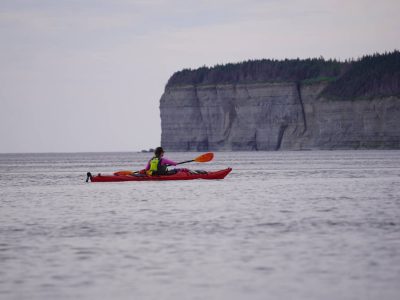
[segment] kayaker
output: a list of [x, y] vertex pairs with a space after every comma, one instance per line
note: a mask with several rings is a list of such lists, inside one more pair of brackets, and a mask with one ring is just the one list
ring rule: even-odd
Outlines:
[[173, 170], [169, 171], [167, 169], [168, 166], [175, 166], [178, 164], [177, 163], [168, 159], [163, 157], [164, 155], [164, 151], [162, 147], [157, 147], [154, 152], [154, 158], [150, 159], [146, 166], [145, 171], [146, 169], [146, 174], [151, 175], [169, 175], [174, 174], [178, 171], [177, 170]]

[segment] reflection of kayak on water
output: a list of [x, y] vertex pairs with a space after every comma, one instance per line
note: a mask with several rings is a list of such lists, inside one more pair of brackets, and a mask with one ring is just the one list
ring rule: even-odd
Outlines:
[[177, 180], [184, 180], [205, 179], [210, 180], [219, 179], [223, 179], [232, 171], [231, 167], [226, 169], [217, 171], [193, 171], [184, 169], [179, 171], [175, 174], [170, 175], [150, 176], [145, 174], [135, 173], [128, 175], [103, 175], [99, 174], [94, 177], [89, 171], [87, 174], [87, 180], [91, 179], [91, 182], [110, 182], [133, 181], [154, 181]]

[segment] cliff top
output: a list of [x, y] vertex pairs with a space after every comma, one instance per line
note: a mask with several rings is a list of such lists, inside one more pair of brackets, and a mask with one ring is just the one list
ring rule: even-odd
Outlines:
[[331, 98], [352, 99], [385, 96], [400, 95], [400, 52], [396, 50], [390, 53], [367, 55], [355, 60], [347, 60], [343, 62], [335, 60], [321, 58], [273, 60], [269, 59], [253, 60], [237, 63], [232, 63], [210, 67], [203, 66], [197, 69], [184, 69], [173, 74], [169, 80], [166, 87], [173, 87], [189, 85], [242, 84], [246, 83], [269, 82], [310, 82], [322, 80], [331, 82], [322, 93], [326, 97]]
[[203, 66], [197, 69], [186, 69], [174, 73], [167, 83], [167, 87], [186, 85], [198, 85], [244, 83], [267, 82], [283, 82], [299, 81], [318, 77], [335, 78], [341, 74], [348, 63], [334, 60], [325, 60], [322, 58], [304, 59], [305, 60], [297, 59], [273, 60], [269, 59], [255, 60], [251, 60], [239, 63], [232, 63], [210, 67]]

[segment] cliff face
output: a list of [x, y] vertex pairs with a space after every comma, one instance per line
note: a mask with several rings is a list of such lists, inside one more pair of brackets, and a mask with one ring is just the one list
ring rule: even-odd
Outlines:
[[381, 97], [365, 100], [334, 100], [323, 97], [321, 93], [326, 87], [327, 83], [302, 83], [291, 82], [285, 83], [224, 84], [167, 86], [160, 102], [161, 124], [162, 128], [161, 145], [170, 151], [242, 150], [269, 150], [338, 149], [381, 148], [400, 149], [400, 97]]

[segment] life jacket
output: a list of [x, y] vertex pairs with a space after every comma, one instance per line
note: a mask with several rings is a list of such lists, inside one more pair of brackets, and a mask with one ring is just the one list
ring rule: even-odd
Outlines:
[[161, 159], [157, 157], [153, 157], [150, 161], [150, 167], [148, 171], [147, 172], [148, 175], [163, 175], [165, 172], [166, 174], [166, 166], [162, 166], [161, 163], [162, 159]]

